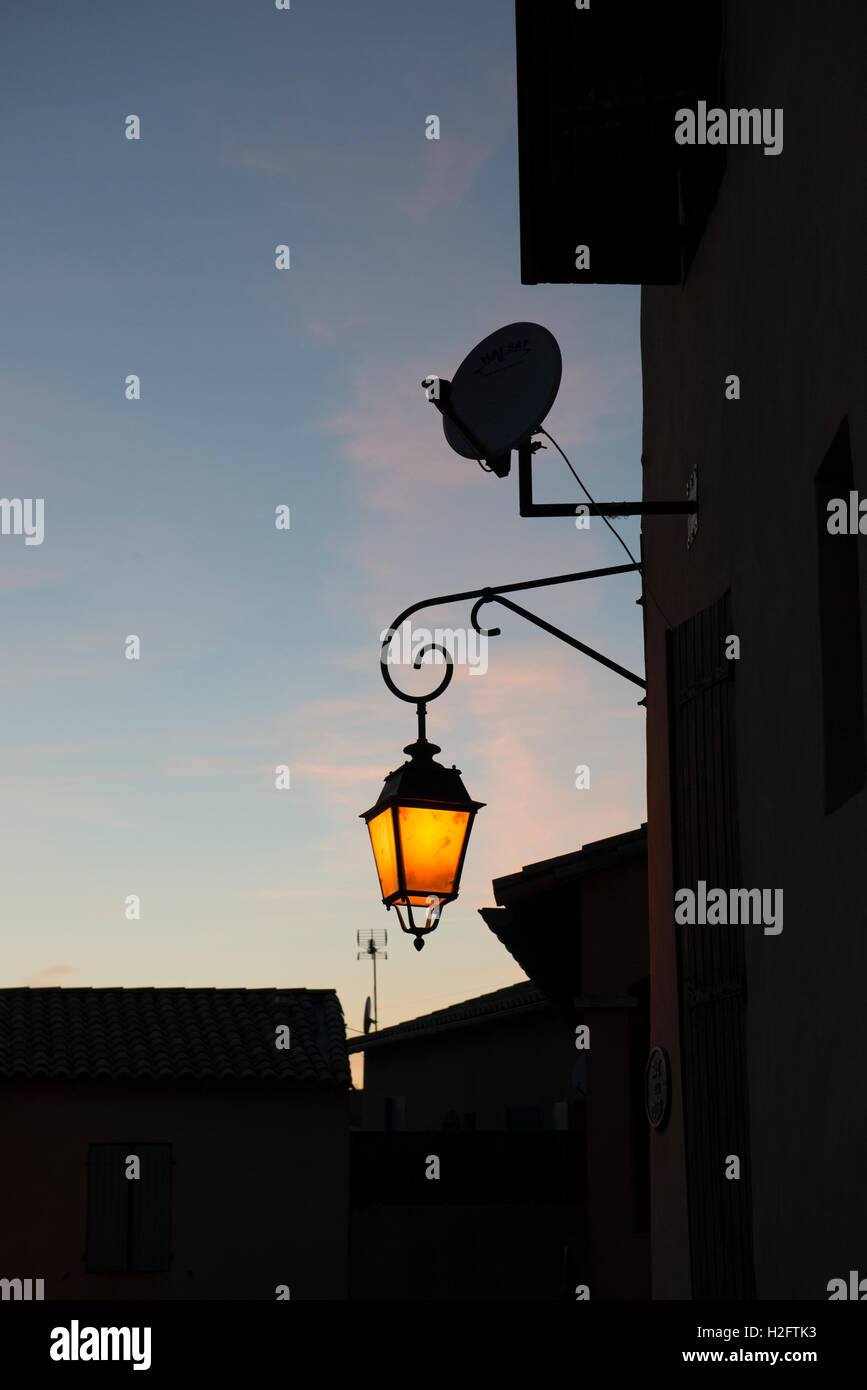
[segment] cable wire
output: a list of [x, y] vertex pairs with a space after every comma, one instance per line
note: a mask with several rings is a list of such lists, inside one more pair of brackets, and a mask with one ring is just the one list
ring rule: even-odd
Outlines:
[[[662, 617], [667, 628], [671, 629], [672, 625], [649, 586], [642, 562], [638, 561], [608, 518], [603, 515], [601, 519], [616, 538], [632, 562], [637, 566], [642, 578], [644, 588]], [[546, 436], [551, 442], [565, 461], [573, 476], [592, 505], [597, 505], [560, 445], [547, 430], [540, 426], [538, 432]]]

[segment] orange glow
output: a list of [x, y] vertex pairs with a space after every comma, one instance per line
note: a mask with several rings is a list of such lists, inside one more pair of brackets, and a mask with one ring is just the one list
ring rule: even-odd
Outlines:
[[453, 891], [469, 821], [469, 812], [416, 807], [398, 807], [399, 831], [406, 885], [412, 905], [425, 905], [428, 895], [449, 896]]
[[367, 823], [383, 898], [387, 897], [398, 890], [397, 864], [392, 811], [389, 807]]

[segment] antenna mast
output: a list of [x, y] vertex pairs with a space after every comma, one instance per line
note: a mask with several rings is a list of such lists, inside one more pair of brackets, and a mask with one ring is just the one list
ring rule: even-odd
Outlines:
[[371, 959], [373, 967], [373, 1012], [371, 1016], [369, 997], [366, 1003], [364, 1018], [364, 1034], [368, 1033], [372, 1024], [375, 1030], [378, 1026], [377, 967], [377, 958], [387, 959], [387, 928], [374, 928], [367, 930], [359, 929], [357, 933], [357, 959]]

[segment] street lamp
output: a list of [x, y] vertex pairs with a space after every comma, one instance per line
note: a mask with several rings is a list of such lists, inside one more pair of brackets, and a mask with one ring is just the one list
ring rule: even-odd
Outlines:
[[[484, 804], [470, 799], [456, 767], [446, 768], [433, 757], [441, 748], [428, 742], [425, 735], [426, 703], [445, 691], [453, 675], [452, 655], [443, 645], [431, 642], [417, 651], [413, 665], [418, 670], [426, 653], [439, 650], [446, 662], [445, 676], [435, 690], [420, 699], [397, 688], [388, 670], [388, 649], [405, 620], [424, 607], [475, 599], [470, 618], [473, 629], [484, 637], [499, 635], [499, 629], [482, 630], [477, 617], [484, 604], [497, 602], [644, 689], [644, 680], [511, 600], [504, 594], [639, 570], [636, 563], [440, 596], [412, 605], [399, 615], [383, 637], [380, 661], [382, 677], [395, 697], [417, 705], [418, 740], [404, 749], [411, 759], [386, 776], [379, 799], [361, 818], [367, 823], [384, 906], [395, 909], [403, 930], [414, 935], [415, 949], [422, 950], [424, 935], [436, 928], [442, 906], [456, 898], [469, 836], [476, 813]], [[416, 923], [412, 908], [428, 907], [423, 926]]]
[[[440, 649], [447, 661], [446, 675], [437, 690], [421, 700], [397, 690], [383, 662], [383, 676], [395, 695], [417, 705], [418, 740], [404, 749], [411, 759], [387, 775], [377, 803], [361, 816], [367, 824], [383, 901], [387, 909], [394, 907], [403, 930], [414, 935], [414, 946], [421, 951], [424, 935], [436, 928], [442, 907], [457, 897], [465, 854], [475, 814], [485, 804], [472, 800], [462, 782], [459, 769], [438, 763], [434, 755], [442, 750], [425, 738], [426, 701], [443, 692], [452, 676], [451, 654], [435, 643], [419, 652], [414, 663], [417, 669], [426, 650]], [[415, 921], [412, 908], [428, 908], [422, 926]]]
[[[395, 908], [403, 930], [413, 934], [416, 950], [424, 947], [423, 935], [436, 928], [442, 906], [457, 898], [462, 868], [474, 816], [483, 804], [470, 799], [456, 767], [448, 768], [435, 760], [439, 747], [422, 739], [404, 749], [412, 758], [387, 776], [377, 803], [362, 816], [367, 823], [384, 905]], [[428, 907], [424, 925], [416, 924], [412, 908]], [[404, 908], [408, 918], [406, 923], [400, 909]]]

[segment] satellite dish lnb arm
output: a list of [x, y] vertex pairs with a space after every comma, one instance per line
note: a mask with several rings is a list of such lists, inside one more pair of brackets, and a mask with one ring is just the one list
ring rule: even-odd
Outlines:
[[[451, 402], [451, 380], [435, 376], [429, 376], [423, 380], [421, 384], [425, 389], [431, 402], [444, 417], [448, 418], [455, 427], [478, 452], [477, 456], [480, 460], [486, 457], [486, 448], [454, 411]], [[429, 394], [433, 383], [437, 383], [437, 388], [434, 394]]]
[[[421, 384], [425, 388], [427, 397], [460, 434], [474, 452], [474, 456], [479, 462], [487, 465], [486, 470], [494, 473], [501, 478], [509, 475], [511, 464], [511, 449], [497, 453], [484, 444], [455, 411], [451, 401], [451, 381], [433, 375], [424, 379]], [[436, 390], [432, 395], [430, 390], [436, 382]]]

